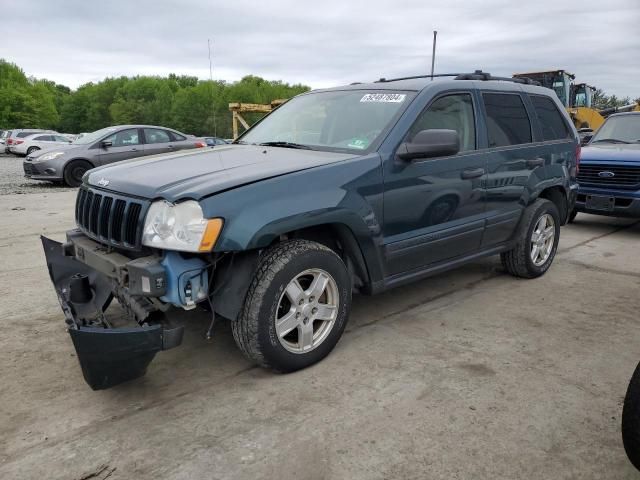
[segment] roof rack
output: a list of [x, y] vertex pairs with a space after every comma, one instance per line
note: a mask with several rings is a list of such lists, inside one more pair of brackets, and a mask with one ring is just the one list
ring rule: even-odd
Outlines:
[[[389, 79], [381, 78], [373, 83], [382, 83], [398, 81], [404, 80], [408, 80], [424, 78], [432, 78], [432, 75], [415, 75], [417, 76], [412, 76], [393, 78]], [[448, 73], [444, 74], [434, 74], [433, 76], [434, 78], [441, 77], [455, 77], [461, 75], [460, 73]]]
[[454, 73], [444, 74], [424, 75], [411, 76], [389, 79], [382, 78], [374, 83], [383, 83], [404, 80], [441, 77], [454, 77], [455, 80], [468, 80], [491, 81], [505, 81], [523, 84], [540, 86], [540, 83], [527, 77], [519, 78], [499, 77], [493, 76], [488, 72], [484, 72], [481, 70], [477, 70], [472, 73]]

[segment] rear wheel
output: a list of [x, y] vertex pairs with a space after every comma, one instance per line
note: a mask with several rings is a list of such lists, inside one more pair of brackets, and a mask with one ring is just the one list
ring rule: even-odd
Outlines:
[[560, 231], [560, 221], [558, 209], [555, 204], [548, 200], [539, 198], [526, 209], [521, 220], [516, 240], [516, 246], [511, 250], [500, 255], [504, 267], [512, 275], [524, 278], [534, 278], [542, 275], [548, 270], [556, 254]]
[[40, 148], [35, 146], [31, 147], [29, 147], [26, 153], [28, 154], [26, 155], [30, 155], [36, 151], [40, 150]]
[[351, 302], [351, 280], [347, 269], [339, 256], [332, 250], [321, 244], [305, 240], [291, 240], [273, 246], [264, 255], [257, 269], [238, 319], [231, 324], [235, 340], [239, 347], [248, 358], [262, 366], [282, 372], [290, 372], [310, 366], [327, 356], [337, 343], [343, 332], [348, 318]]
[[91, 164], [84, 160], [73, 160], [66, 165], [64, 169], [64, 183], [71, 187], [77, 187], [81, 185], [83, 176], [89, 169], [93, 168]]
[[624, 447], [628, 457], [633, 465], [640, 470], [640, 363], [636, 368], [629, 384], [624, 403], [622, 417], [622, 424], [621, 428]]

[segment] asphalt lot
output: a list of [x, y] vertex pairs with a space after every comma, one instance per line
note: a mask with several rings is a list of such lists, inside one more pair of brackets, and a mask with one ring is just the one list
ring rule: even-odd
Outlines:
[[64, 231], [72, 226], [74, 192], [50, 189], [45, 193], [0, 195], [0, 309], [4, 332], [0, 337], [0, 479], [158, 479], [231, 478], [366, 479], [605, 478], [628, 479], [640, 477], [624, 457], [619, 428], [621, 407], [628, 380], [640, 357], [640, 330], [638, 324], [640, 273], [640, 223], [579, 214], [576, 224], [562, 229], [560, 251], [549, 273], [537, 280], [517, 280], [503, 273], [496, 257], [375, 297], [355, 297], [352, 319], [335, 351], [322, 363], [295, 374], [277, 375], [252, 366], [235, 347], [228, 324], [220, 323], [211, 342], [204, 339], [208, 319], [205, 314], [190, 318], [183, 346], [158, 355], [144, 378], [106, 391], [93, 392], [84, 383], [45, 267], [38, 236], [43, 233], [62, 241]]

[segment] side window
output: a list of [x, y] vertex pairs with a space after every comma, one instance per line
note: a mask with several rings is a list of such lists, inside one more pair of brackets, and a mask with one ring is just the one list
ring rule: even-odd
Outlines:
[[152, 128], [145, 128], [144, 131], [146, 144], [166, 143], [171, 142], [171, 139], [168, 132], [164, 130]]
[[542, 129], [543, 137], [545, 141], [571, 138], [571, 133], [562, 115], [559, 111], [555, 103], [549, 98], [543, 96], [533, 95], [530, 98], [533, 104]]
[[507, 94], [483, 93], [483, 99], [487, 115], [487, 130], [489, 147], [497, 147], [530, 143], [532, 140], [531, 129], [531, 124], [521, 97], [515, 94]]
[[69, 139], [65, 137], [61, 136], [57, 135], [59, 136], [54, 136], [54, 140], [58, 142], [69, 142]]
[[170, 132], [171, 135], [173, 139], [173, 141], [181, 141], [186, 140], [186, 137], [183, 136], [174, 132]]
[[34, 138], [35, 141], [51, 141], [51, 136], [47, 135], [43, 135]]
[[129, 129], [115, 133], [104, 139], [104, 141], [111, 141], [113, 147], [118, 147], [134, 145], [140, 145], [139, 137], [137, 129]]
[[408, 140], [411, 141], [416, 134], [420, 131], [428, 129], [450, 129], [459, 132], [461, 151], [475, 150], [476, 146], [476, 139], [474, 115], [473, 102], [470, 94], [452, 94], [437, 99], [424, 111], [420, 115], [409, 131]]

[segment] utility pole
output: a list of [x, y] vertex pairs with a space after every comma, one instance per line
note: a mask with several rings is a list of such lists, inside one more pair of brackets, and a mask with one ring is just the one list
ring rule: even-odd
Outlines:
[[212, 40], [208, 39], [208, 52], [209, 60], [210, 82], [210, 101], [212, 112], [212, 117], [214, 129], [214, 136], [218, 137], [217, 136], [217, 128], [215, 110], [215, 105], [213, 99], [213, 78], [212, 74], [213, 68], [212, 64], [211, 47], [211, 41]]
[[431, 80], [433, 81], [434, 76], [434, 72], [435, 58], [436, 49], [437, 31], [433, 30], [433, 45], [432, 49], [431, 70]]

